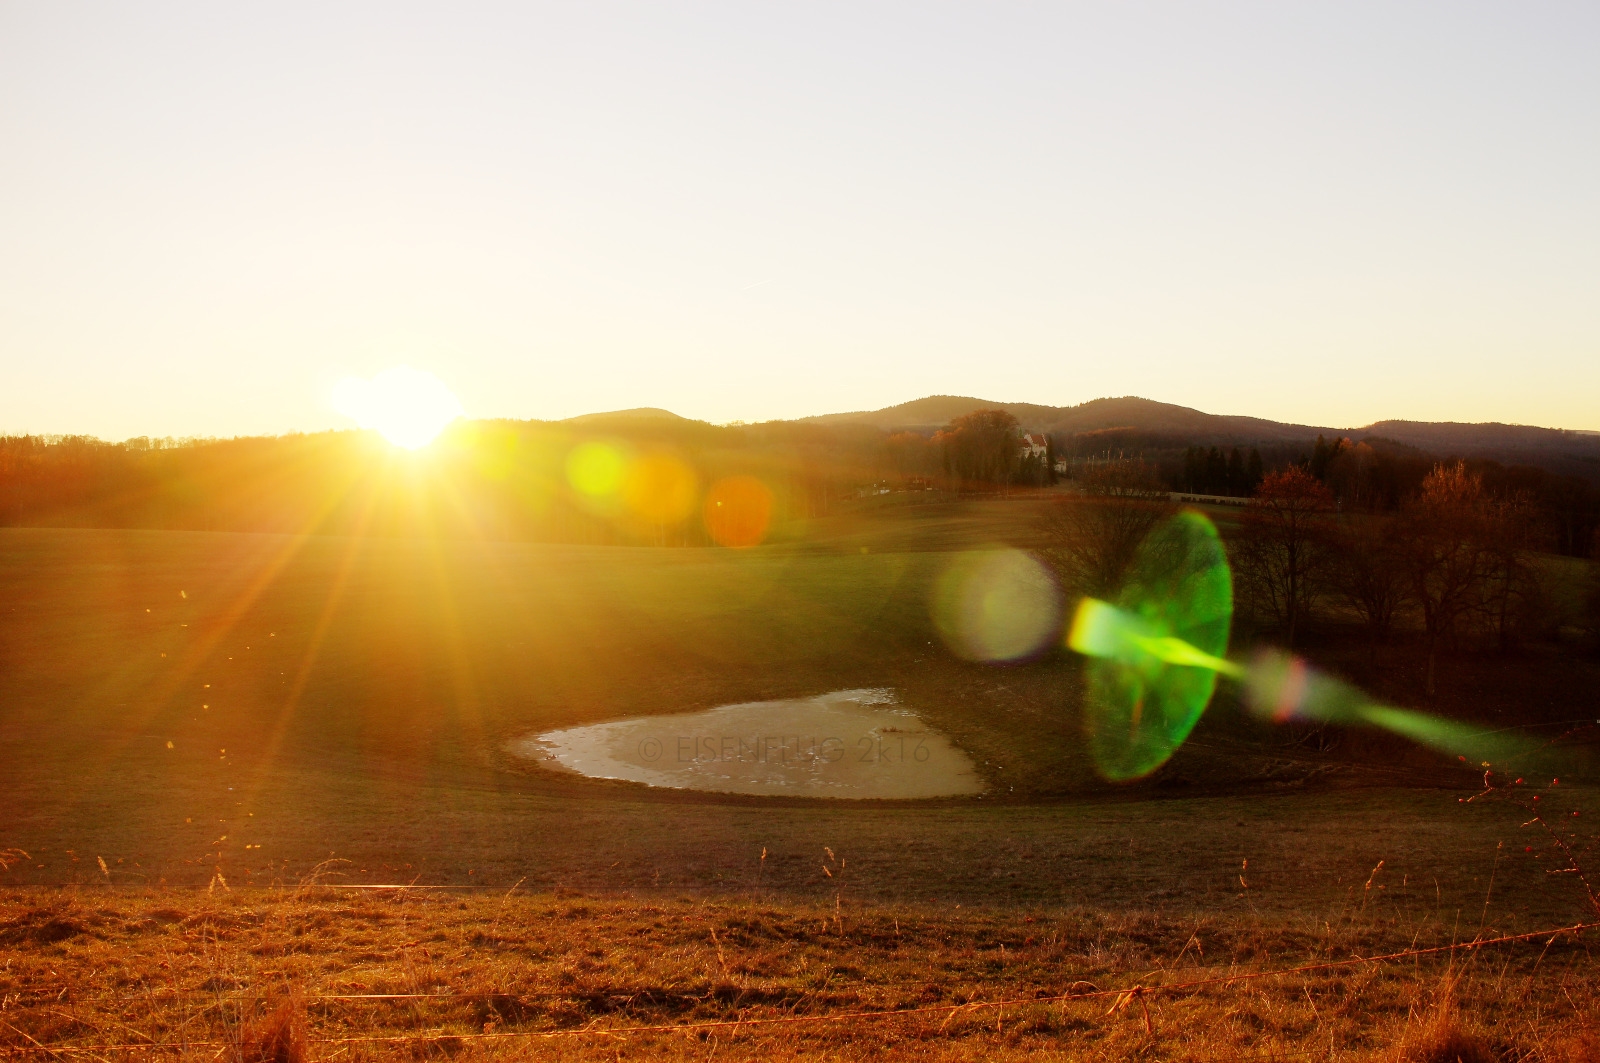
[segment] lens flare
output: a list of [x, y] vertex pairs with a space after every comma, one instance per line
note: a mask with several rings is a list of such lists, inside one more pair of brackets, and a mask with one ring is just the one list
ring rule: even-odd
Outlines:
[[1144, 777], [1164, 764], [1188, 737], [1214, 694], [1218, 671], [1227, 671], [1226, 652], [1232, 613], [1232, 583], [1223, 546], [1212, 522], [1197, 512], [1183, 512], [1156, 528], [1139, 548], [1115, 605], [1088, 600], [1078, 608], [1067, 642], [1072, 648], [1089, 656], [1086, 722], [1091, 752], [1100, 771], [1109, 779], [1123, 781]]
[[604, 442], [587, 442], [574, 447], [567, 457], [566, 468], [568, 481], [575, 490], [586, 496], [601, 497], [615, 495], [621, 487], [627, 464], [627, 457], [619, 447]]
[[670, 453], [658, 452], [644, 455], [628, 465], [623, 476], [622, 494], [633, 516], [650, 525], [672, 525], [680, 523], [694, 513], [698, 492], [698, 480], [693, 470], [683, 461]]
[[758, 478], [742, 475], [725, 478], [716, 482], [708, 492], [704, 507], [704, 517], [707, 530], [714, 542], [726, 547], [747, 548], [759, 545], [765, 538], [771, 521], [773, 498], [771, 490]]
[[[1440, 752], [1464, 757], [1475, 763], [1525, 762], [1539, 747], [1526, 738], [1377, 703], [1360, 690], [1314, 668], [1300, 657], [1270, 649], [1257, 654], [1249, 665], [1241, 665], [1171, 635], [1158, 634], [1148, 619], [1095, 599], [1082, 600], [1067, 637], [1070, 648], [1091, 658], [1090, 734], [1097, 763], [1109, 779], [1124, 780], [1141, 777], [1169, 759], [1189, 733], [1182, 725], [1183, 694], [1195, 688], [1179, 684], [1196, 669], [1239, 681], [1244, 686], [1244, 700], [1254, 714], [1279, 724], [1297, 721], [1380, 728]], [[1173, 703], [1181, 708], [1174, 727]]]
[[334, 409], [366, 428], [376, 430], [391, 443], [407, 449], [417, 449], [430, 443], [446, 427], [464, 413], [460, 402], [444, 383], [431, 373], [401, 366], [382, 371], [370, 379], [348, 377], [335, 384], [331, 398]]
[[1048, 646], [1059, 632], [1062, 613], [1061, 593], [1049, 571], [1035, 558], [1015, 549], [998, 548], [962, 554], [937, 582], [932, 610], [937, 629], [953, 651], [968, 660], [1009, 661], [1031, 656]]
[[1279, 723], [1299, 721], [1380, 728], [1430, 748], [1488, 766], [1537, 759], [1542, 748], [1524, 736], [1481, 728], [1375, 702], [1359, 689], [1311, 667], [1304, 659], [1281, 651], [1263, 650], [1247, 666], [1225, 658], [1232, 608], [1231, 576], [1216, 528], [1200, 513], [1186, 512], [1156, 529], [1141, 547], [1116, 605], [1086, 597], [1078, 606], [1066, 640], [1071, 649], [1090, 658], [1087, 724], [1096, 764], [1107, 777], [1118, 782], [1143, 777], [1167, 761], [1189, 735], [1210, 700], [1219, 674], [1242, 683], [1245, 702], [1255, 715]]
[[[1280, 724], [1298, 721], [1383, 729], [1440, 752], [1494, 764], [1524, 760], [1538, 748], [1526, 738], [1377, 703], [1359, 689], [1318, 670], [1298, 656], [1271, 650], [1257, 654], [1248, 666], [1210, 654], [1173, 636], [1152, 636], [1138, 618], [1099, 600], [1085, 599], [1079, 605], [1068, 639], [1068, 646], [1113, 670], [1158, 675], [1160, 665], [1205, 669], [1243, 683], [1246, 704], [1255, 715]], [[1107, 769], [1107, 776], [1118, 779], [1135, 778], [1139, 775], [1117, 775]], [[1180, 739], [1172, 743], [1168, 756], [1182, 743]]]
[[1358, 688], [1319, 671], [1299, 657], [1276, 651], [1258, 653], [1243, 675], [1247, 703], [1255, 714], [1281, 723], [1295, 720], [1342, 725], [1362, 725], [1383, 729], [1440, 752], [1498, 764], [1527, 757], [1536, 747], [1526, 738], [1510, 733], [1486, 733], [1480, 727], [1378, 703]]
[[488, 479], [500, 482], [510, 480], [517, 469], [526, 466], [523, 442], [516, 431], [503, 423], [467, 422], [458, 429], [452, 431], [445, 442], [479, 474]]
[[1224, 658], [1205, 653], [1178, 638], [1145, 634], [1139, 620], [1109, 604], [1092, 598], [1084, 598], [1080, 603], [1067, 637], [1069, 647], [1086, 656], [1127, 659], [1147, 656], [1168, 664], [1208, 668], [1233, 678], [1244, 678], [1244, 667]]

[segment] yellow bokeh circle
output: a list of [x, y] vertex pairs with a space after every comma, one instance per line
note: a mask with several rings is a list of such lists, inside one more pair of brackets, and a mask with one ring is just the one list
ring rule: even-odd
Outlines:
[[1030, 657], [1054, 642], [1062, 625], [1062, 595], [1049, 569], [1027, 553], [1008, 547], [962, 553], [937, 581], [932, 605], [935, 624], [948, 646], [959, 655], [970, 660], [1005, 661]]
[[620, 447], [606, 442], [587, 442], [574, 447], [567, 457], [566, 468], [568, 480], [572, 487], [581, 494], [596, 498], [615, 495], [622, 486], [628, 465], [628, 457]]

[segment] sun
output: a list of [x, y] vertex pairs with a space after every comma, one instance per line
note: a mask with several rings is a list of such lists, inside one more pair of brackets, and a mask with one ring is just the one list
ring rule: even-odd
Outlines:
[[381, 371], [370, 379], [348, 377], [335, 384], [331, 404], [340, 413], [354, 420], [364, 428], [375, 430], [391, 443], [407, 449], [417, 449], [428, 444], [447, 426], [464, 412], [459, 400], [440, 379], [428, 372], [401, 366]]

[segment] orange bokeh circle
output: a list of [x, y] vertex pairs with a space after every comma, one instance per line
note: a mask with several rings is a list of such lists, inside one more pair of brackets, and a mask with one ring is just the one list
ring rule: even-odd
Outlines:
[[639, 457], [625, 472], [622, 485], [624, 499], [636, 518], [652, 524], [669, 525], [677, 523], [692, 515], [697, 493], [697, 479], [693, 470], [683, 461], [668, 453], [658, 452]]
[[753, 476], [739, 475], [722, 479], [715, 483], [707, 494], [704, 510], [705, 525], [713, 540], [719, 545], [735, 548], [746, 548], [758, 545], [763, 541], [770, 527], [773, 505], [773, 493], [763, 482]]

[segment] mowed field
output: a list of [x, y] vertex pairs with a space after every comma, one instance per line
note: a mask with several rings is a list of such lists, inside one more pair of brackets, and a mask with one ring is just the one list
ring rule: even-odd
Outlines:
[[[872, 508], [791, 531], [774, 546], [739, 552], [99, 530], [0, 529], [0, 846], [27, 851], [2, 874], [6, 1009], [72, 981], [87, 998], [78, 1026], [30, 1010], [5, 1045], [106, 1042], [129, 992], [173, 992], [142, 1036], [247, 1044], [250, 1010], [285, 992], [334, 997], [342, 986], [440, 985], [478, 1003], [392, 1013], [306, 1011], [315, 1029], [437, 1035], [906, 1007], [1128, 987], [1162, 969], [1195, 965], [1293, 963], [1528, 932], [1595, 919], [1581, 874], [1563, 873], [1523, 810], [1500, 801], [1470, 802], [1475, 774], [1390, 742], [1351, 740], [1320, 753], [1245, 718], [1223, 697], [1168, 768], [1134, 788], [1101, 783], [1083, 749], [1079, 663], [1063, 652], [1004, 668], [957, 660], [929, 619], [932, 588], [959, 551], [989, 544], [1038, 545], [1028, 502]], [[552, 727], [858, 687], [888, 687], [974, 757], [989, 787], [984, 796], [908, 803], [776, 800], [650, 790], [535, 770], [504, 753], [507, 740]], [[1369, 1011], [1351, 1004], [1326, 1024], [1315, 992], [1237, 1009], [1223, 990], [1168, 1027], [1110, 999], [994, 1025], [995, 1015], [907, 1019], [893, 1036], [931, 1058], [1047, 1054], [1069, 1042], [1113, 1056], [1190, 1048], [1197, 1058], [1263, 1045], [1372, 1052], [1456, 995], [1495, 994], [1475, 951], [1416, 960]], [[1575, 656], [1457, 660], [1434, 710], [1483, 721], [1558, 720], [1592, 710], [1600, 671]], [[1502, 945], [1496, 958], [1578, 1038], [1592, 997], [1577, 938]], [[724, 1053], [882, 1052], [875, 1033], [806, 1040], [751, 1028]], [[1347, 674], [1403, 704], [1413, 676], [1409, 662], [1349, 653]], [[1541, 794], [1581, 823], [1600, 806], [1577, 777]], [[653, 1052], [705, 1053], [726, 1030], [653, 1042]], [[451, 890], [372, 897], [332, 887], [403, 883]], [[184, 1027], [194, 992], [229, 1000]], [[1227, 1012], [1231, 1026], [1211, 1042], [1183, 1035]], [[1526, 1009], [1509, 1008], [1504, 1037], [1529, 1041]], [[381, 1047], [325, 1043], [318, 1053], [383, 1055]], [[636, 1047], [569, 1043], [574, 1059]], [[513, 1050], [490, 1038], [471, 1050]]]

